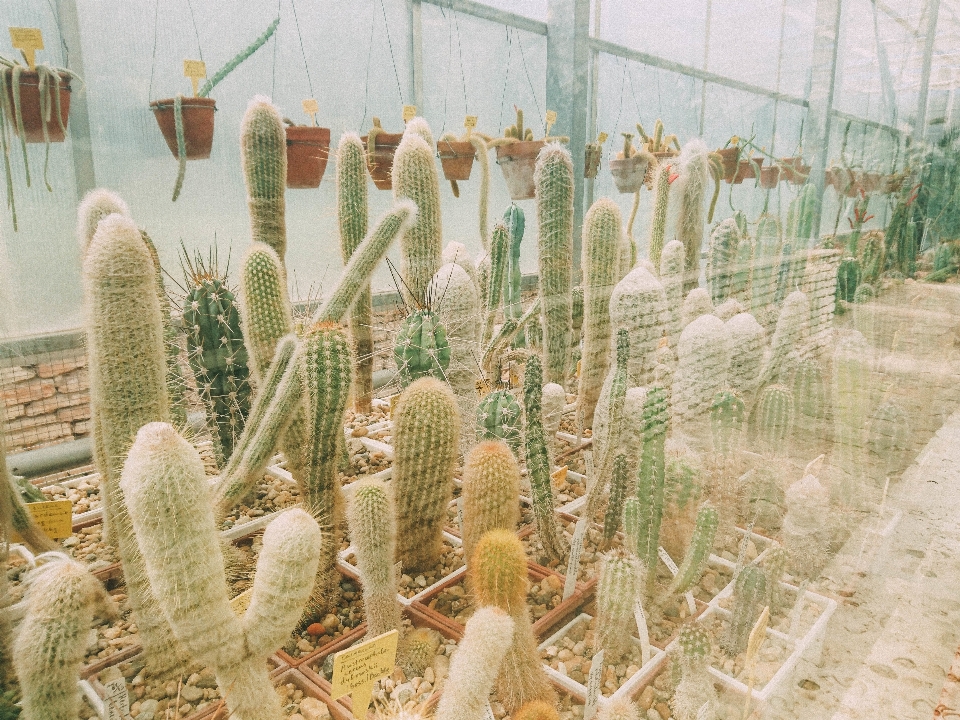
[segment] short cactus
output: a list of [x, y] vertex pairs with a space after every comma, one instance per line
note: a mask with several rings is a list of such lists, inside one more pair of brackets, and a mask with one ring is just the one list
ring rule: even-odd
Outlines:
[[679, 176], [676, 182], [676, 192], [678, 196], [677, 212], [675, 221], [677, 238], [685, 248], [685, 270], [684, 289], [686, 293], [697, 286], [700, 270], [700, 259], [705, 220], [704, 200], [710, 177], [709, 158], [709, 150], [702, 140], [696, 138], [689, 141], [684, 145], [679, 158]]
[[760, 394], [754, 419], [756, 437], [764, 449], [771, 453], [782, 454], [785, 450], [784, 446], [791, 437], [795, 418], [795, 403], [793, 393], [786, 385], [773, 384], [766, 387]]
[[800, 361], [794, 373], [793, 388], [797, 411], [800, 415], [815, 419], [821, 419], [825, 415], [827, 399], [822, 364], [814, 358], [805, 358]]
[[522, 439], [521, 424], [522, 409], [513, 394], [507, 390], [500, 390], [489, 393], [478, 404], [476, 419], [477, 441], [498, 439], [506, 442], [516, 455], [520, 452]]
[[545, 377], [547, 381], [563, 384], [567, 377], [572, 341], [572, 311], [571, 307], [574, 192], [573, 165], [569, 151], [559, 143], [550, 143], [539, 152], [534, 175], [537, 202], [539, 275], [544, 340]]
[[838, 301], [853, 302], [855, 298], [856, 290], [860, 282], [861, 273], [859, 263], [855, 257], [845, 257], [840, 263], [838, 268], [836, 297]]
[[683, 656], [687, 660], [705, 660], [709, 658], [711, 652], [712, 646], [710, 635], [704, 627], [696, 623], [690, 623], [683, 626], [679, 631], [678, 640]]
[[694, 288], [685, 296], [681, 314], [681, 330], [702, 315], [714, 313], [715, 308], [711, 301], [709, 292], [704, 288]]
[[397, 579], [393, 561], [396, 543], [396, 526], [393, 507], [387, 488], [381, 481], [372, 479], [361, 482], [354, 491], [348, 509], [347, 516], [351, 539], [353, 543], [363, 591], [364, 612], [367, 624], [367, 634], [371, 639], [389, 631], [400, 629], [400, 608], [397, 596]]
[[714, 451], [721, 455], [727, 456], [734, 452], [738, 445], [746, 414], [745, 404], [742, 398], [732, 391], [726, 390], [717, 393], [710, 408], [711, 432], [713, 443]]
[[627, 698], [613, 698], [611, 697], [599, 707], [596, 716], [597, 720], [640, 720], [640, 711], [637, 705], [631, 700]]
[[719, 305], [724, 302], [730, 297], [732, 281], [740, 238], [739, 228], [733, 218], [728, 218], [717, 224], [711, 232], [706, 274], [712, 300], [715, 305]]
[[464, 556], [469, 562], [472, 557], [474, 548], [485, 533], [496, 528], [514, 531], [519, 521], [519, 504], [520, 470], [514, 455], [503, 442], [488, 440], [476, 445], [465, 458], [462, 479], [463, 527], [462, 531]]
[[666, 331], [669, 307], [664, 287], [654, 274], [641, 264], [634, 268], [614, 287], [609, 304], [609, 313], [614, 332], [621, 329], [627, 331], [630, 341], [630, 353], [628, 363], [628, 383], [630, 387], [646, 386], [651, 382], [656, 361], [656, 350]]
[[244, 115], [241, 125], [241, 159], [247, 191], [247, 197], [251, 223], [251, 238], [253, 243], [262, 242], [272, 248], [282, 262], [286, 252], [285, 197], [287, 166], [286, 137], [282, 116], [269, 99], [263, 96], [256, 96], [251, 101]]
[[749, 636], [762, 609], [766, 596], [766, 576], [761, 568], [749, 565], [742, 569], [735, 582], [733, 596], [733, 607], [726, 631], [720, 642], [721, 649], [729, 656], [733, 657], [743, 653], [746, 649]]
[[408, 677], [421, 677], [432, 662], [442, 644], [443, 638], [436, 630], [428, 627], [414, 629], [404, 636], [403, 641], [398, 650], [398, 664]]
[[648, 258], [658, 270], [661, 265], [661, 257], [664, 246], [667, 222], [667, 215], [671, 183], [670, 178], [672, 171], [672, 165], [664, 163], [656, 166], [654, 173], [655, 177], [654, 186], [654, 202], [648, 250]]
[[761, 374], [761, 384], [768, 382], [786, 382], [790, 379], [785, 371], [786, 359], [791, 352], [803, 352], [810, 314], [810, 303], [805, 293], [794, 290], [785, 300], [777, 321], [768, 356]]
[[286, 277], [280, 256], [267, 244], [255, 243], [250, 247], [242, 261], [240, 279], [241, 311], [246, 346], [249, 354], [250, 368], [255, 383], [259, 383], [269, 367], [279, 339], [293, 331], [292, 312], [287, 298]]
[[665, 246], [661, 255], [659, 270], [666, 300], [666, 315], [664, 319], [670, 347], [676, 348], [681, 330], [681, 317], [684, 294], [683, 278], [684, 272], [684, 245], [677, 240], [673, 240]]
[[789, 554], [785, 548], [774, 541], [764, 561], [764, 567], [767, 578], [767, 596], [764, 603], [770, 608], [772, 614], [778, 611], [784, 606], [783, 591], [780, 584], [789, 565]]
[[706, 629], [696, 623], [689, 623], [681, 627], [678, 638], [681, 678], [669, 703], [677, 720], [704, 720], [701, 710], [705, 704], [708, 709], [705, 718], [716, 718], [717, 696], [711, 677], [706, 669], [712, 650], [711, 639]]
[[643, 413], [643, 446], [640, 466], [637, 477], [637, 498], [642, 502], [638, 536], [637, 554], [646, 571], [646, 589], [650, 594], [655, 586], [659, 539], [664, 507], [664, 476], [665, 462], [664, 447], [669, 424], [667, 393], [661, 388], [653, 387], [646, 394]]
[[607, 508], [604, 516], [603, 531], [604, 541], [610, 543], [619, 529], [625, 500], [628, 487], [630, 470], [626, 455], [622, 454], [617, 454], [614, 459], [610, 483], [610, 491]]
[[405, 388], [419, 378], [432, 377], [444, 380], [451, 360], [451, 351], [446, 332], [437, 314], [429, 310], [418, 310], [409, 315], [400, 326], [394, 346], [394, 359], [396, 363], [401, 387]]
[[566, 402], [566, 394], [562, 386], [555, 383], [549, 383], [543, 386], [542, 403], [542, 413], [544, 432], [551, 468], [555, 465], [554, 460], [558, 452], [559, 443], [557, 436]]
[[676, 593], [681, 594], [685, 593], [700, 581], [712, 550], [719, 523], [719, 514], [716, 508], [705, 503], [698, 511], [694, 532], [678, 572], [669, 586], [668, 594]]
[[559, 720], [559, 714], [554, 704], [549, 702], [535, 700], [526, 703], [515, 712], [512, 715], [513, 720]]
[[614, 550], [602, 556], [597, 593], [596, 651], [601, 648], [604, 652], [604, 663], [617, 664], [626, 657], [633, 645], [631, 627], [635, 625], [633, 611], [635, 602], [643, 586], [641, 567], [637, 559], [629, 554]]
[[862, 270], [861, 281], [867, 284], [876, 284], [885, 267], [886, 255], [886, 249], [884, 243], [884, 236], [879, 233], [873, 232], [864, 236], [859, 254], [859, 259]]
[[439, 562], [442, 548], [442, 530], [453, 489], [453, 469], [457, 458], [459, 434], [459, 415], [455, 398], [447, 385], [433, 378], [422, 378], [409, 386], [402, 394], [393, 413], [394, 457], [392, 478], [398, 535], [397, 557], [405, 570], [432, 569]]

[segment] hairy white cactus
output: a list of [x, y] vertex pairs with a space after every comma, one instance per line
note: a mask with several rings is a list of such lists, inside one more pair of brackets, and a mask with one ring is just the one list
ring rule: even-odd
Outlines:
[[[630, 342], [628, 362], [628, 387], [646, 386], [651, 382], [656, 361], [656, 349], [668, 326], [668, 301], [664, 286], [644, 264], [640, 264], [629, 272], [614, 288], [610, 301], [610, 314], [613, 325], [612, 330], [611, 348], [613, 350], [617, 331], [622, 329], [627, 330]], [[600, 403], [604, 399], [605, 391], [601, 390]]]
[[695, 320], [682, 331], [678, 347], [678, 365], [674, 380], [672, 401], [674, 413], [680, 418], [687, 419], [705, 412], [712, 402], [715, 394], [728, 386], [728, 376], [731, 362], [732, 344], [730, 332], [722, 321], [711, 313]]
[[729, 386], [747, 398], [757, 389], [759, 380], [765, 345], [766, 332], [752, 314], [744, 312], [731, 317], [725, 324], [730, 334], [732, 353], [729, 377]]

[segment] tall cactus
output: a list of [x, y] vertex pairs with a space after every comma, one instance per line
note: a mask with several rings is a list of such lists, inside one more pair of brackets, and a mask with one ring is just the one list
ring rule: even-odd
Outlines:
[[542, 403], [542, 414], [545, 438], [551, 469], [555, 464], [555, 459], [559, 450], [559, 442], [557, 436], [566, 402], [566, 394], [562, 386], [555, 383], [549, 383], [543, 386]]
[[652, 387], [646, 394], [643, 419], [643, 446], [637, 480], [637, 497], [640, 502], [640, 514], [637, 534], [638, 538], [637, 555], [644, 566], [646, 577], [645, 587], [649, 594], [655, 586], [660, 530], [664, 507], [665, 442], [669, 423], [667, 394], [662, 388]]
[[804, 351], [810, 313], [810, 303], [805, 293], [797, 290], [788, 295], [779, 314], [768, 357], [761, 375], [761, 383], [772, 382], [785, 382], [789, 380], [787, 376], [787, 357], [792, 353], [800, 353]]
[[733, 596], [733, 608], [727, 629], [720, 643], [722, 650], [731, 657], [742, 654], [746, 649], [749, 636], [762, 609], [766, 594], [766, 576], [761, 568], [748, 564], [740, 573], [735, 582]]
[[519, 521], [519, 502], [520, 470], [514, 455], [504, 443], [497, 441], [485, 441], [474, 447], [466, 457], [464, 463], [462, 482], [463, 512], [463, 542], [464, 556], [469, 563], [475, 547], [485, 533], [493, 529], [515, 530]]
[[765, 330], [750, 313], [739, 313], [725, 323], [731, 339], [732, 353], [729, 376], [729, 384], [731, 388], [740, 393], [746, 398], [750, 398], [757, 387], [760, 379], [766, 339]]
[[254, 382], [259, 383], [270, 365], [279, 339], [293, 331], [292, 314], [286, 291], [286, 277], [280, 257], [269, 245], [255, 242], [248, 250], [242, 261], [240, 279], [241, 311], [247, 348]]
[[573, 164], [569, 151], [558, 143], [550, 143], [541, 150], [537, 159], [534, 176], [537, 198], [539, 277], [544, 339], [545, 376], [547, 381], [563, 385], [567, 377], [572, 341], [572, 259], [574, 196]]
[[682, 306], [684, 295], [684, 267], [685, 250], [683, 244], [677, 240], [672, 240], [663, 249], [659, 269], [666, 300], [666, 315], [665, 320], [668, 340], [670, 347], [676, 350], [681, 330], [681, 322]]
[[241, 124], [241, 160], [247, 191], [248, 206], [251, 222], [251, 238], [253, 243], [262, 242], [272, 248], [282, 262], [286, 251], [285, 201], [286, 173], [287, 169], [286, 136], [282, 117], [278, 109], [265, 96], [256, 96], [249, 104]]
[[[510, 236], [507, 227], [502, 223], [497, 223], [494, 227], [491, 237], [490, 260], [490, 268], [487, 278], [487, 286], [484, 293], [485, 305], [484, 309], [485, 315], [482, 338], [482, 342], [485, 346], [492, 337], [497, 313], [503, 301], [505, 306], [504, 282], [506, 277], [510, 250]], [[505, 320], [510, 317], [505, 314]]]
[[598, 459], [594, 484], [588, 496], [585, 514], [591, 516], [596, 508], [612, 473], [615, 458], [621, 449], [621, 441], [624, 425], [624, 407], [627, 389], [627, 363], [629, 355], [629, 341], [627, 331], [620, 329], [617, 334], [616, 363], [609, 369], [603, 388], [603, 393], [607, 396], [605, 426], [602, 435], [602, 444], [598, 443], [596, 438], [594, 451]]
[[614, 288], [609, 301], [609, 314], [614, 330], [626, 330], [630, 340], [630, 352], [628, 364], [628, 383], [630, 387], [646, 386], [651, 382], [656, 362], [656, 350], [667, 326], [668, 306], [664, 287], [654, 274], [641, 264], [631, 270]]
[[597, 619], [596, 630], [597, 646], [595, 650], [604, 650], [604, 663], [617, 664], [626, 657], [633, 646], [631, 627], [635, 625], [634, 614], [634, 604], [641, 591], [643, 584], [640, 564], [635, 557], [614, 549], [601, 558], [600, 578], [597, 587]]
[[771, 215], [764, 215], [759, 220], [751, 274], [751, 311], [765, 327], [773, 323], [769, 309], [775, 299], [777, 279], [780, 265], [781, 243], [779, 221]]
[[382, 481], [372, 479], [360, 482], [352, 495], [347, 516], [351, 539], [354, 546], [363, 592], [364, 613], [367, 624], [367, 636], [373, 638], [391, 630], [399, 630], [401, 626], [399, 602], [397, 596], [397, 578], [393, 561], [396, 543], [396, 526], [393, 507], [388, 490]]
[[608, 543], [613, 539], [620, 526], [629, 480], [629, 466], [626, 454], [619, 453], [615, 456], [611, 475], [610, 490], [607, 508], [604, 515], [603, 531], [604, 541]]
[[656, 166], [655, 170], [654, 195], [654, 202], [648, 250], [648, 258], [658, 271], [661, 265], [661, 257], [664, 246], [666, 231], [668, 206], [671, 182], [670, 178], [672, 170], [671, 165], [664, 163]]
[[121, 485], [145, 562], [146, 575], [157, 597], [162, 599], [164, 611], [175, 634], [196, 662], [213, 668], [231, 715], [239, 720], [279, 720], [283, 714], [264, 662], [286, 639], [300, 616], [311, 589], [321, 545], [321, 533], [315, 521], [302, 509], [287, 510], [270, 523], [265, 530], [249, 607], [240, 618], [231, 607], [218, 536], [202, 462], [197, 452], [166, 423], [150, 423], [141, 428], [124, 467]]
[[716, 394], [727, 387], [732, 351], [732, 340], [726, 325], [714, 315], [703, 315], [688, 325], [681, 334], [678, 346], [678, 363], [673, 390], [673, 404], [675, 413], [684, 420], [695, 417], [708, 409]]
[[459, 433], [459, 415], [455, 399], [447, 385], [433, 378], [423, 378], [413, 383], [402, 394], [393, 413], [394, 437], [393, 487], [398, 534], [397, 557], [405, 570], [432, 569], [440, 559], [442, 544], [442, 530], [453, 489], [453, 471], [457, 456]]
[[793, 393], [788, 386], [776, 384], [767, 386], [761, 393], [758, 402], [755, 417], [755, 433], [762, 447], [770, 453], [781, 454], [785, 452], [785, 445], [791, 438], [795, 416], [795, 403]]
[[715, 305], [719, 305], [727, 300], [731, 295], [731, 289], [740, 238], [739, 229], [734, 219], [728, 218], [717, 224], [711, 233], [706, 274], [712, 300]]
[[720, 519], [717, 509], [705, 503], [698, 511], [694, 531], [683, 560], [668, 589], [667, 594], [677, 593], [682, 594], [691, 589], [701, 578], [712, 550]]
[[[368, 217], [368, 191], [364, 145], [356, 133], [344, 133], [341, 137], [337, 151], [336, 198], [340, 245], [343, 262], [346, 264], [367, 233]], [[372, 299], [369, 281], [363, 287], [349, 314], [350, 333], [355, 345], [357, 361], [355, 387], [355, 409], [361, 413], [369, 413], [373, 394], [373, 368]]]
[[724, 456], [729, 456], [736, 450], [741, 434], [746, 413], [746, 408], [743, 399], [734, 392], [727, 390], [717, 392], [710, 408], [711, 430], [714, 452]]
[[[504, 215], [504, 224], [509, 232], [510, 244], [507, 272], [504, 287], [504, 312], [506, 317], [519, 320], [523, 313], [521, 302], [521, 291], [522, 275], [520, 265], [520, 253], [525, 227], [525, 217], [523, 211], [515, 204], [511, 204]], [[526, 347], [525, 330], [521, 328], [514, 341], [513, 346], [519, 348]]]
[[676, 182], [676, 191], [679, 196], [679, 202], [677, 206], [676, 225], [677, 239], [681, 241], [685, 249], [685, 262], [684, 291], [688, 292], [697, 286], [700, 270], [700, 260], [706, 212], [704, 206], [705, 192], [710, 180], [709, 151], [703, 140], [696, 138], [687, 142], [682, 149], [679, 161], [679, 177]]

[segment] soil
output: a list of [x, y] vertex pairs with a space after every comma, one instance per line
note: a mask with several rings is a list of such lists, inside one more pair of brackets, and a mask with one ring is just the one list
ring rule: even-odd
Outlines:
[[[424, 599], [428, 607], [452, 619], [463, 626], [476, 610], [473, 597], [466, 588], [467, 584], [466, 579], [438, 591], [431, 597]], [[527, 592], [527, 603], [534, 623], [561, 603], [563, 588], [563, 579], [554, 575], [549, 575], [541, 580], [532, 579]]]

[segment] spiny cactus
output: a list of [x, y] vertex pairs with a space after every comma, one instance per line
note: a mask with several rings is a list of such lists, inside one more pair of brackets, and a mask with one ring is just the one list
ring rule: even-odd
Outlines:
[[451, 360], [451, 350], [447, 338], [446, 331], [437, 314], [429, 310], [418, 310], [404, 319], [398, 331], [393, 351], [401, 387], [406, 387], [419, 378], [432, 377], [444, 380]]
[[681, 679], [674, 692], [670, 705], [677, 720], [706, 720], [701, 714], [701, 708], [706, 704], [708, 709], [706, 719], [716, 718], [715, 710], [718, 698], [706, 666], [712, 650], [711, 638], [705, 628], [696, 623], [689, 623], [680, 628], [678, 639]]
[[392, 173], [393, 191], [395, 202], [407, 197], [415, 202], [418, 210], [416, 222], [401, 235], [401, 263], [400, 272], [405, 284], [404, 297], [411, 296], [415, 305], [423, 305], [429, 282], [440, 266], [442, 253], [442, 229], [439, 184], [439, 177], [434, 156], [434, 145], [426, 143], [416, 129], [408, 129], [395, 152]]
[[785, 300], [777, 321], [770, 348], [761, 376], [761, 384], [772, 381], [777, 382], [788, 382], [789, 378], [786, 369], [786, 359], [791, 352], [803, 352], [806, 338], [810, 313], [810, 303], [805, 293], [794, 290]]
[[610, 485], [610, 491], [607, 508], [604, 515], [603, 532], [604, 540], [609, 543], [619, 529], [629, 481], [629, 474], [630, 470], [626, 455], [621, 453], [616, 455], [613, 462]]
[[765, 347], [765, 330], [750, 313], [740, 313], [725, 323], [730, 335], [732, 351], [729, 379], [729, 386], [749, 399], [758, 386]]
[[767, 596], [764, 603], [770, 608], [772, 614], [778, 611], [784, 606], [783, 591], [780, 584], [787, 569], [789, 561], [789, 554], [784, 547], [775, 541], [770, 548], [763, 563], [767, 579]]
[[740, 232], [740, 237], [734, 262], [734, 270], [730, 279], [730, 288], [731, 296], [737, 299], [746, 307], [752, 307], [751, 277], [753, 260], [756, 249], [756, 238], [748, 234], [746, 219], [741, 212], [733, 218]]
[[698, 511], [694, 532], [681, 565], [677, 574], [673, 579], [668, 590], [668, 594], [673, 593], [683, 594], [692, 588], [701, 578], [713, 547], [714, 541], [719, 524], [719, 514], [716, 508], [705, 503]]
[[241, 618], [231, 608], [217, 530], [202, 461], [194, 448], [165, 423], [149, 423], [140, 429], [123, 470], [121, 486], [145, 562], [146, 575], [177, 638], [198, 663], [213, 668], [232, 717], [276, 720], [282, 717], [278, 696], [273, 690], [264, 660], [284, 642], [296, 623], [310, 593], [321, 545], [321, 533], [315, 521], [302, 509], [285, 510], [265, 528], [249, 606]]
[[572, 339], [572, 311], [571, 307], [574, 192], [573, 166], [569, 151], [558, 143], [550, 143], [541, 150], [537, 159], [534, 176], [537, 200], [539, 276], [544, 338], [545, 377], [547, 381], [563, 384], [567, 377]]
[[635, 557], [617, 550], [613, 550], [603, 556], [601, 561], [600, 576], [597, 588], [597, 646], [595, 650], [604, 649], [604, 663], [617, 664], [627, 655], [633, 645], [631, 626], [635, 625], [633, 611], [635, 599], [639, 596], [643, 585], [640, 564]]
[[640, 466], [637, 477], [637, 496], [641, 503], [638, 537], [637, 554], [646, 571], [646, 590], [650, 594], [655, 586], [660, 530], [664, 506], [664, 475], [665, 463], [664, 448], [669, 422], [667, 394], [662, 388], [654, 387], [648, 390], [644, 404], [643, 427], [644, 438]]
[[506, 277], [510, 251], [510, 236], [506, 225], [498, 222], [493, 229], [490, 246], [490, 268], [487, 278], [487, 286], [484, 292], [484, 304], [485, 320], [483, 328], [482, 340], [483, 344], [487, 344], [492, 336], [497, 314], [504, 296], [504, 282]]
[[664, 287], [653, 273], [640, 264], [631, 270], [614, 288], [609, 301], [609, 314], [614, 331], [624, 330], [628, 333], [630, 341], [630, 353], [628, 363], [628, 383], [630, 387], [646, 386], [651, 382], [653, 370], [656, 365], [656, 351], [667, 327], [668, 303]]
[[820, 199], [816, 184], [810, 183], [804, 185], [797, 196], [791, 201], [789, 205], [785, 230], [785, 235], [788, 239], [804, 241], [797, 246], [802, 247], [806, 246], [806, 241], [815, 236], [816, 230], [813, 225], [815, 217], [819, 212]]
[[825, 385], [823, 377], [823, 369], [820, 361], [814, 358], [803, 358], [799, 363], [794, 374], [793, 389], [797, 412], [801, 415], [815, 419], [820, 419], [824, 417], [827, 402]]
[[627, 363], [629, 355], [629, 340], [626, 330], [617, 331], [616, 362], [609, 370], [602, 391], [607, 396], [605, 426], [602, 433], [602, 442], [598, 442], [598, 437], [594, 441], [594, 451], [598, 459], [595, 474], [595, 481], [587, 499], [585, 514], [592, 517], [608, 481], [612, 474], [615, 456], [620, 452], [620, 445], [624, 423], [624, 415], [623, 411], [627, 389]]
[[692, 418], [707, 410], [717, 392], [728, 387], [728, 374], [731, 362], [732, 338], [725, 324], [713, 315], [701, 315], [684, 329], [678, 342], [678, 362], [673, 389], [673, 408], [677, 416], [684, 419]]
[[827, 524], [830, 518], [830, 492], [822, 486], [815, 475], [808, 471], [802, 479], [792, 484], [785, 493], [786, 511], [782, 526], [783, 545], [789, 555], [789, 567], [792, 574], [802, 579], [812, 579], [816, 577], [827, 560]]
[[689, 291], [697, 286], [700, 269], [700, 260], [705, 218], [704, 197], [710, 179], [709, 158], [709, 150], [702, 140], [696, 138], [689, 141], [684, 145], [679, 158], [679, 176], [676, 182], [676, 192], [679, 198], [675, 223], [677, 238], [685, 247], [685, 269], [684, 290]]
[[524, 439], [527, 469], [529, 473], [533, 507], [538, 536], [543, 550], [549, 558], [560, 561], [567, 551], [555, 516], [551, 480], [551, 468], [544, 434], [542, 414], [543, 374], [540, 358], [534, 355], [527, 360], [524, 376], [524, 416], [525, 420]]
[[559, 444], [557, 437], [563, 412], [566, 405], [566, 394], [562, 386], [555, 383], [549, 383], [543, 386], [542, 401], [542, 414], [545, 440], [551, 468], [555, 465], [554, 460], [558, 452]]
[[[508, 256], [508, 263], [504, 286], [504, 311], [505, 317], [519, 320], [523, 313], [521, 302], [521, 291], [522, 275], [520, 265], [520, 253], [525, 227], [525, 217], [523, 211], [514, 203], [505, 211], [503, 222], [507, 229], [510, 240], [510, 248]], [[514, 341], [513, 345], [518, 348], [525, 347], [525, 331], [521, 329]]]
[[519, 454], [522, 439], [521, 428], [521, 407], [512, 393], [507, 390], [500, 390], [489, 393], [481, 400], [478, 406], [476, 416], [476, 433], [478, 441], [497, 439], [502, 440], [508, 444], [515, 454]]
[[511, 715], [514, 720], [559, 720], [559, 715], [556, 707], [553, 703], [535, 700], [526, 703]]
[[286, 291], [286, 278], [281, 258], [268, 244], [253, 243], [242, 260], [240, 279], [241, 309], [246, 346], [249, 353], [250, 365], [254, 382], [259, 383], [269, 367], [279, 339], [293, 331], [292, 314]]
[[766, 596], [766, 577], [762, 569], [751, 564], [742, 569], [735, 582], [733, 596], [733, 606], [726, 631], [720, 643], [722, 650], [731, 657], [742, 654], [746, 649], [749, 636], [762, 609]]
[[724, 302], [730, 297], [732, 281], [740, 238], [739, 229], [734, 218], [728, 218], [717, 224], [710, 235], [710, 243], [706, 273], [711, 296], [714, 304], [718, 305]]
[[359, 483], [352, 495], [347, 516], [351, 539], [354, 546], [363, 592], [364, 612], [367, 624], [367, 635], [372, 638], [394, 629], [400, 630], [400, 608], [397, 596], [397, 579], [393, 560], [396, 543], [396, 526], [393, 507], [388, 490], [382, 481], [370, 479]]
[[[490, 693], [498, 676], [501, 664], [511, 645], [515, 625], [514, 621], [506, 612], [496, 607], [485, 607], [479, 609], [466, 623], [463, 637], [451, 661], [449, 675], [435, 716], [437, 720], [483, 720]], [[518, 718], [523, 711], [522, 707], [513, 717]]]
[[702, 315], [709, 314], [713, 314], [715, 309], [711, 301], [709, 292], [704, 288], [695, 288], [689, 292], [684, 300], [681, 316], [681, 330]]
[[[368, 193], [364, 144], [356, 133], [345, 133], [341, 136], [337, 151], [336, 200], [340, 245], [343, 262], [347, 263], [366, 235], [368, 223]], [[369, 281], [363, 287], [349, 314], [350, 333], [356, 348], [357, 361], [355, 387], [355, 407], [358, 412], [369, 413], [373, 390], [372, 378], [373, 368], [372, 300]]]
[[521, 542], [512, 530], [490, 530], [480, 538], [471, 557], [469, 576], [479, 606], [495, 606], [507, 612], [515, 620], [513, 640], [501, 666], [497, 682], [497, 695], [508, 711], [512, 712], [531, 700], [556, 701], [556, 695], [549, 683], [540, 662], [526, 598], [528, 584], [526, 558]]
[[[20, 536], [22, 542], [36, 553], [58, 550], [61, 545], [49, 538], [37, 524], [25, 506], [25, 500], [21, 488], [11, 476], [7, 463], [4, 461], [0, 467], [0, 539], [7, 539], [11, 529]], [[0, 418], [0, 458], [6, 459], [5, 431], [4, 423]], [[35, 486], [28, 483], [35, 491]], [[0, 671], [0, 682], [3, 676]], [[0, 600], [5, 596], [0, 595]]]
[[84, 257], [83, 272], [92, 411], [98, 464], [101, 473], [105, 523], [113, 537], [123, 565], [129, 599], [151, 671], [161, 675], [178, 666], [183, 658], [163, 613], [146, 580], [143, 562], [118, 485], [122, 463], [138, 429], [148, 422], [170, 420], [166, 380], [166, 365], [161, 311], [155, 285], [154, 265], [137, 226], [128, 218], [112, 214], [101, 221]]
[[16, 637], [16, 652], [13, 657], [13, 668], [19, 680], [24, 720], [75, 720], [80, 710], [80, 701], [77, 684], [80, 668], [84, 658], [91, 626], [95, 618], [113, 619], [117, 614], [117, 608], [98, 579], [88, 572], [84, 566], [60, 553], [42, 557], [48, 561], [30, 574], [25, 598], [27, 610]]
[[475, 286], [475, 292], [479, 293], [479, 297], [483, 299], [483, 290], [480, 286], [479, 281], [477, 267], [465, 245], [459, 242], [451, 241], [446, 244], [442, 253], [441, 260], [444, 265], [451, 263], [458, 264], [469, 275]]
[[717, 393], [710, 408], [711, 429], [714, 451], [722, 455], [730, 455], [737, 447], [742, 430], [746, 413], [744, 401], [734, 392], [726, 390]]
[[853, 257], [845, 257], [840, 263], [838, 268], [837, 287], [836, 296], [838, 301], [854, 302], [856, 290], [860, 281], [861, 272], [859, 262]]
[[422, 378], [409, 386], [402, 394], [393, 413], [394, 454], [392, 481], [398, 533], [397, 556], [405, 571], [433, 568], [439, 562], [442, 546], [442, 530], [453, 489], [453, 470], [457, 455], [460, 420], [455, 398], [447, 385], [433, 378]]
[[487, 531], [498, 528], [514, 531], [519, 521], [519, 502], [520, 470], [514, 455], [503, 442], [488, 439], [474, 447], [465, 458], [462, 480], [463, 516], [463, 541], [464, 557], [469, 561], [478, 542]]
[[631, 700], [627, 698], [617, 698], [611, 697], [599, 707], [596, 716], [597, 720], [640, 720], [640, 712], [638, 706]]
[[436, 630], [427, 627], [413, 629], [405, 635], [398, 651], [398, 664], [408, 677], [421, 677], [432, 662], [442, 644], [443, 638]]
[[665, 320], [668, 339], [670, 347], [676, 349], [681, 329], [681, 316], [684, 293], [683, 279], [685, 250], [683, 244], [677, 240], [673, 240], [664, 247], [661, 256], [659, 271], [666, 299], [666, 315]]
[[769, 308], [775, 300], [776, 286], [781, 260], [781, 248], [780, 228], [778, 220], [770, 215], [763, 215], [759, 221], [752, 262], [751, 281], [751, 311], [766, 327], [770, 324], [767, 320], [770, 316]]
[[643, 510], [643, 505], [638, 497], [634, 496], [626, 498], [623, 507], [622, 519], [624, 536], [624, 546], [628, 552], [636, 554], [638, 549], [640, 540], [639, 536]]
[[795, 403], [793, 393], [788, 386], [777, 384], [767, 386], [761, 393], [757, 405], [755, 420], [755, 434], [761, 445], [766, 451], [777, 454], [783, 454], [785, 450], [784, 446], [791, 437], [795, 418]]
[[248, 208], [250, 213], [252, 243], [262, 242], [273, 249], [282, 262], [286, 251], [285, 203], [286, 173], [287, 169], [286, 136], [281, 114], [268, 98], [256, 95], [251, 101], [244, 115], [241, 125], [241, 159], [247, 191]]
[[77, 220], [76, 235], [80, 249], [81, 259], [84, 256], [101, 220], [112, 214], [118, 214], [128, 218], [132, 217], [127, 204], [118, 194], [104, 188], [97, 188], [86, 193], [77, 208]]
[[623, 232], [620, 210], [616, 203], [606, 198], [595, 201], [587, 213], [583, 227], [581, 266], [583, 270], [584, 304], [583, 337], [583, 351], [578, 395], [584, 426], [592, 426], [594, 411], [602, 383], [609, 365], [611, 340], [610, 303], [612, 291], [618, 280], [618, 263], [619, 245]]
[[648, 250], [648, 258], [658, 270], [661, 265], [661, 255], [664, 248], [670, 187], [670, 177], [673, 167], [665, 162], [656, 166], [654, 171], [655, 176], [654, 189], [654, 201]]

